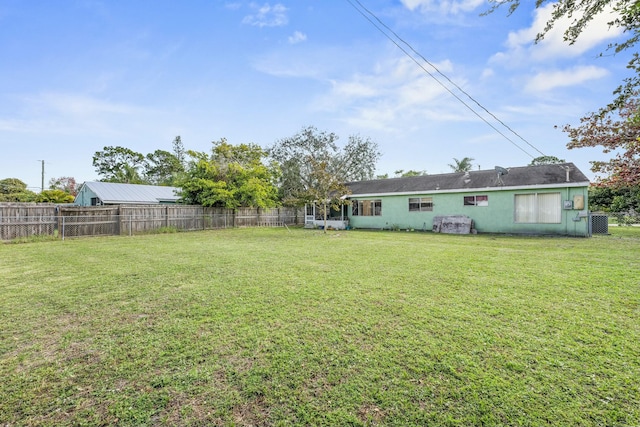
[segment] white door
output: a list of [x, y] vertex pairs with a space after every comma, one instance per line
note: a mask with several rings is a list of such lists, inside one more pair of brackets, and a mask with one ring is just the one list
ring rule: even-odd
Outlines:
[[315, 204], [306, 204], [305, 207], [305, 225], [309, 224], [310, 225], [314, 225], [315, 223]]

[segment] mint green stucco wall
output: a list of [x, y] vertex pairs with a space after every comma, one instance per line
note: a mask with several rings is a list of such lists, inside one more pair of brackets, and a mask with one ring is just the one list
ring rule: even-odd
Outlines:
[[[465, 215], [473, 219], [475, 229], [481, 233], [551, 234], [585, 237], [589, 235], [588, 218], [580, 218], [574, 222], [579, 213], [588, 211], [587, 187], [526, 190], [478, 191], [459, 193], [439, 193], [414, 195], [351, 197], [355, 200], [369, 200], [378, 199], [382, 200], [382, 216], [351, 216], [351, 206], [349, 210], [350, 226], [356, 228], [388, 229], [398, 227], [402, 229], [431, 230], [434, 217], [440, 215]], [[515, 223], [514, 201], [516, 194], [530, 194], [533, 193], [560, 193], [561, 203], [566, 200], [572, 200], [576, 194], [584, 197], [584, 207], [580, 209], [565, 209], [561, 206], [561, 222], [556, 224]], [[408, 212], [408, 201], [410, 197], [433, 197], [433, 212]], [[488, 206], [464, 206], [464, 196], [488, 195]]]
[[74, 201], [74, 205], [85, 206], [91, 206], [91, 199], [98, 196], [85, 185], [84, 184], [81, 188]]

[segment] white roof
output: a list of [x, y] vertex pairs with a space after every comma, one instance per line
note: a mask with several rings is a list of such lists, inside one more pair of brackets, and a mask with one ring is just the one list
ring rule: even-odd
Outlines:
[[176, 202], [181, 198], [176, 194], [180, 189], [176, 187], [130, 184], [103, 182], [86, 182], [82, 185], [87, 186], [103, 203], [110, 204], [158, 204], [162, 202]]

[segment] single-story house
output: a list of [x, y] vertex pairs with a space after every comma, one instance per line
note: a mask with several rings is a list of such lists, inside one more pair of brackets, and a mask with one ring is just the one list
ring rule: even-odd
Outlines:
[[[350, 201], [342, 212], [333, 212], [333, 220], [338, 224], [345, 220], [344, 224], [352, 228], [377, 229], [405, 229], [437, 231], [447, 223], [457, 226], [461, 223], [467, 224], [470, 232], [530, 234], [547, 234], [590, 237], [590, 228], [588, 218], [588, 195], [589, 179], [572, 163], [554, 164], [472, 171], [464, 173], [452, 173], [365, 181], [346, 183], [352, 193], [344, 197]], [[316, 219], [315, 225], [323, 224]]]
[[74, 204], [80, 206], [94, 206], [109, 205], [132, 204], [176, 204], [180, 198], [178, 194], [179, 188], [174, 187], [147, 185], [100, 182], [85, 182], [81, 186], [75, 199]]

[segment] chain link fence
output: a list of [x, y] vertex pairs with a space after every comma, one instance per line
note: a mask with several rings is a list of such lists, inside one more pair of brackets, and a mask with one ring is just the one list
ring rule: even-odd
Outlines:
[[55, 216], [32, 216], [22, 217], [18, 219], [12, 218], [0, 217], [0, 240], [14, 240], [24, 238], [28, 238], [32, 236], [58, 236], [57, 218]]
[[607, 213], [606, 214], [609, 220], [609, 224], [615, 226], [640, 226], [640, 213], [633, 211], [627, 211], [629, 212]]
[[591, 234], [609, 234], [609, 227], [630, 227], [635, 226], [640, 227], [640, 214], [634, 211], [630, 211], [628, 212], [618, 212], [614, 213], [610, 212], [594, 212], [590, 213], [591, 225]]

